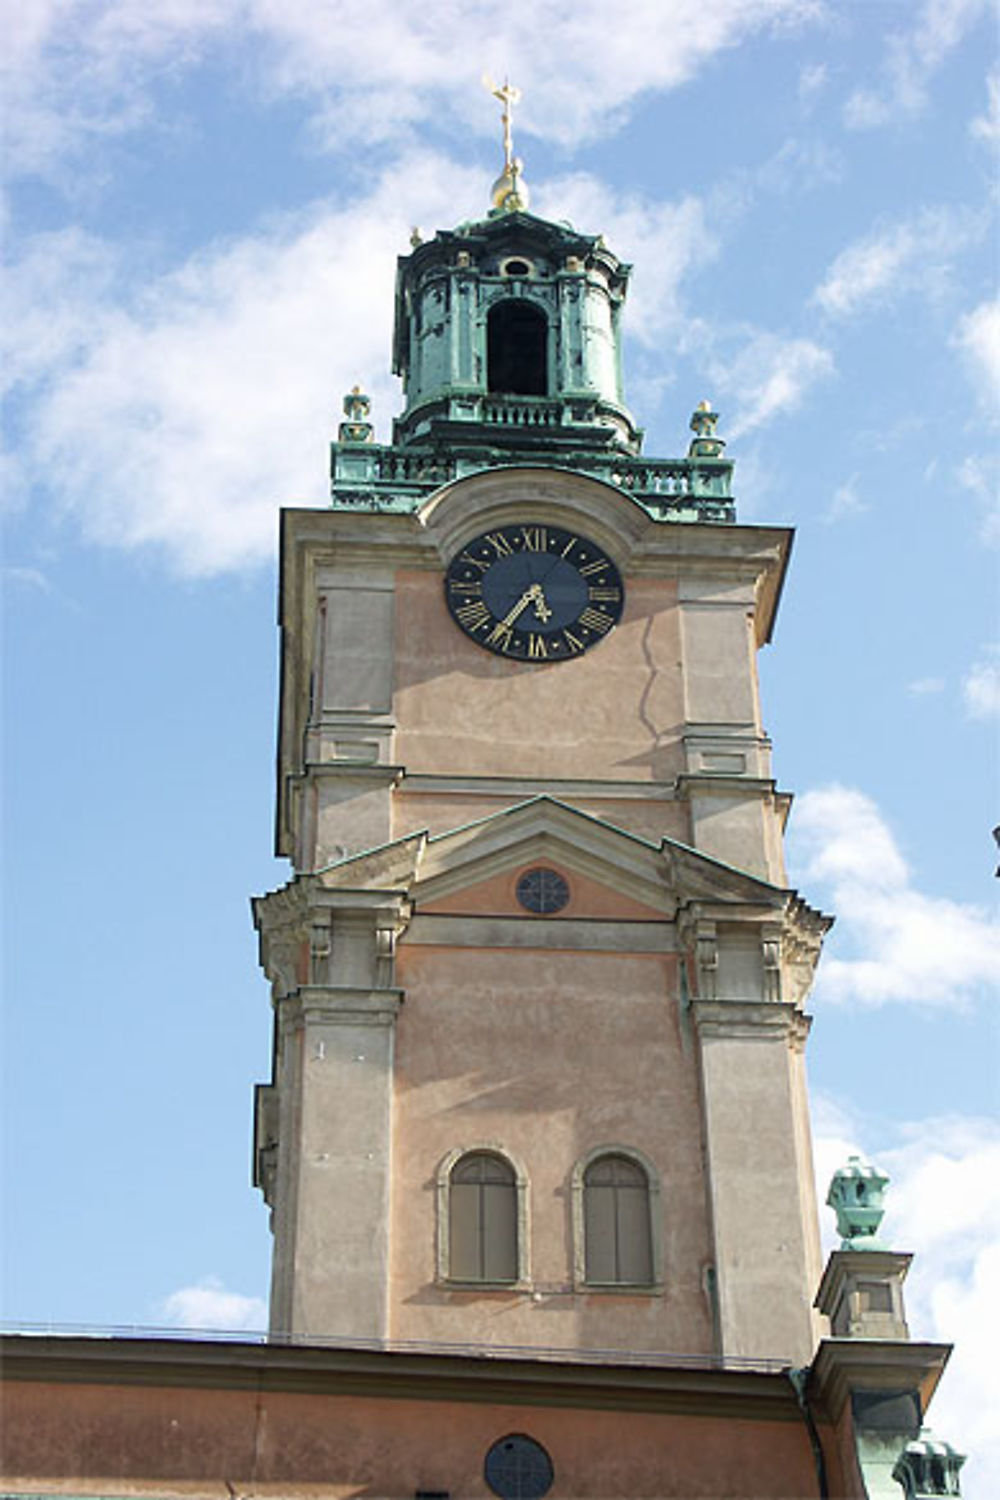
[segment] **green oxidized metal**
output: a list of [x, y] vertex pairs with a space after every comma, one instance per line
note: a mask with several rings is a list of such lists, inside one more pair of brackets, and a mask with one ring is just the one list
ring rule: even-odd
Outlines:
[[892, 1478], [903, 1488], [904, 1500], [932, 1500], [936, 1497], [957, 1497], [961, 1495], [960, 1471], [966, 1460], [965, 1456], [924, 1427], [917, 1438], [907, 1444], [892, 1469]]
[[338, 508], [411, 511], [443, 484], [471, 473], [505, 466], [542, 465], [587, 474], [617, 486], [661, 520], [731, 522], [736, 518], [730, 489], [732, 466], [715, 431], [716, 414], [704, 402], [691, 421], [695, 435], [685, 459], [648, 459], [641, 456], [642, 435], [624, 402], [621, 357], [621, 318], [630, 270], [596, 238], [517, 210], [441, 233], [398, 260], [393, 370], [402, 377], [405, 405], [394, 423], [392, 444], [374, 444], [356, 392], [332, 454], [332, 504]]
[[885, 1249], [876, 1237], [884, 1214], [884, 1199], [889, 1177], [857, 1155], [850, 1155], [846, 1164], [837, 1170], [832, 1177], [826, 1201], [835, 1210], [838, 1230], [842, 1237], [841, 1249]]

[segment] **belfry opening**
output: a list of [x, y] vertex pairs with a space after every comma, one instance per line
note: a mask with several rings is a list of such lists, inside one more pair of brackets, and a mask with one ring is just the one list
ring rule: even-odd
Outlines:
[[487, 367], [488, 389], [490, 393], [529, 396], [544, 396], [548, 394], [547, 348], [548, 342], [548, 320], [543, 310], [532, 303], [521, 299], [506, 299], [496, 303], [489, 311], [487, 325]]

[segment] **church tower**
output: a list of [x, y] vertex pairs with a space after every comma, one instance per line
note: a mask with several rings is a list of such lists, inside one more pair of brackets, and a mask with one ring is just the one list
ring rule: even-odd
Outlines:
[[388, 445], [374, 443], [367, 397], [353, 390], [332, 453], [332, 506], [283, 513], [277, 846], [295, 868], [287, 886], [253, 902], [261, 955], [274, 995], [274, 1074], [256, 1098], [256, 1179], [271, 1209], [274, 1240], [271, 1327], [275, 1338], [425, 1342], [533, 1349], [653, 1351], [808, 1363], [819, 1332], [811, 1307], [820, 1272], [803, 1058], [808, 988], [828, 921], [787, 887], [781, 849], [788, 799], [775, 789], [760, 708], [754, 656], [771, 636], [792, 536], [785, 528], [737, 524], [728, 461], [708, 402], [697, 407], [685, 458], [649, 459], [622, 392], [621, 321], [630, 271], [598, 237], [533, 216], [509, 136], [510, 93], [505, 88], [506, 161], [486, 216], [415, 243], [397, 267], [394, 360], [406, 400]]

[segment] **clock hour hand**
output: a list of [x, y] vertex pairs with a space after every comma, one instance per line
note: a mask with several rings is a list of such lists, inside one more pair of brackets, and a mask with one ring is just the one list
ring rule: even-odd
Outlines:
[[529, 604], [533, 605], [536, 618], [544, 621], [550, 617], [551, 611], [548, 607], [540, 584], [536, 581], [525, 591], [500, 623], [502, 627], [511, 628]]

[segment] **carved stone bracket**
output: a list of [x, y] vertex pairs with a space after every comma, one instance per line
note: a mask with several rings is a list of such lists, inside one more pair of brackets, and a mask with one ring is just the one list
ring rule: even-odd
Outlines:
[[761, 928], [761, 949], [764, 998], [770, 1002], [780, 1002], [782, 998], [782, 971], [781, 967], [782, 949], [782, 935], [781, 928], [776, 926], [766, 926]]
[[703, 921], [697, 924], [695, 939], [696, 967], [698, 979], [698, 993], [700, 998], [707, 1000], [715, 1000], [717, 993], [717, 983], [719, 959], [716, 923]]

